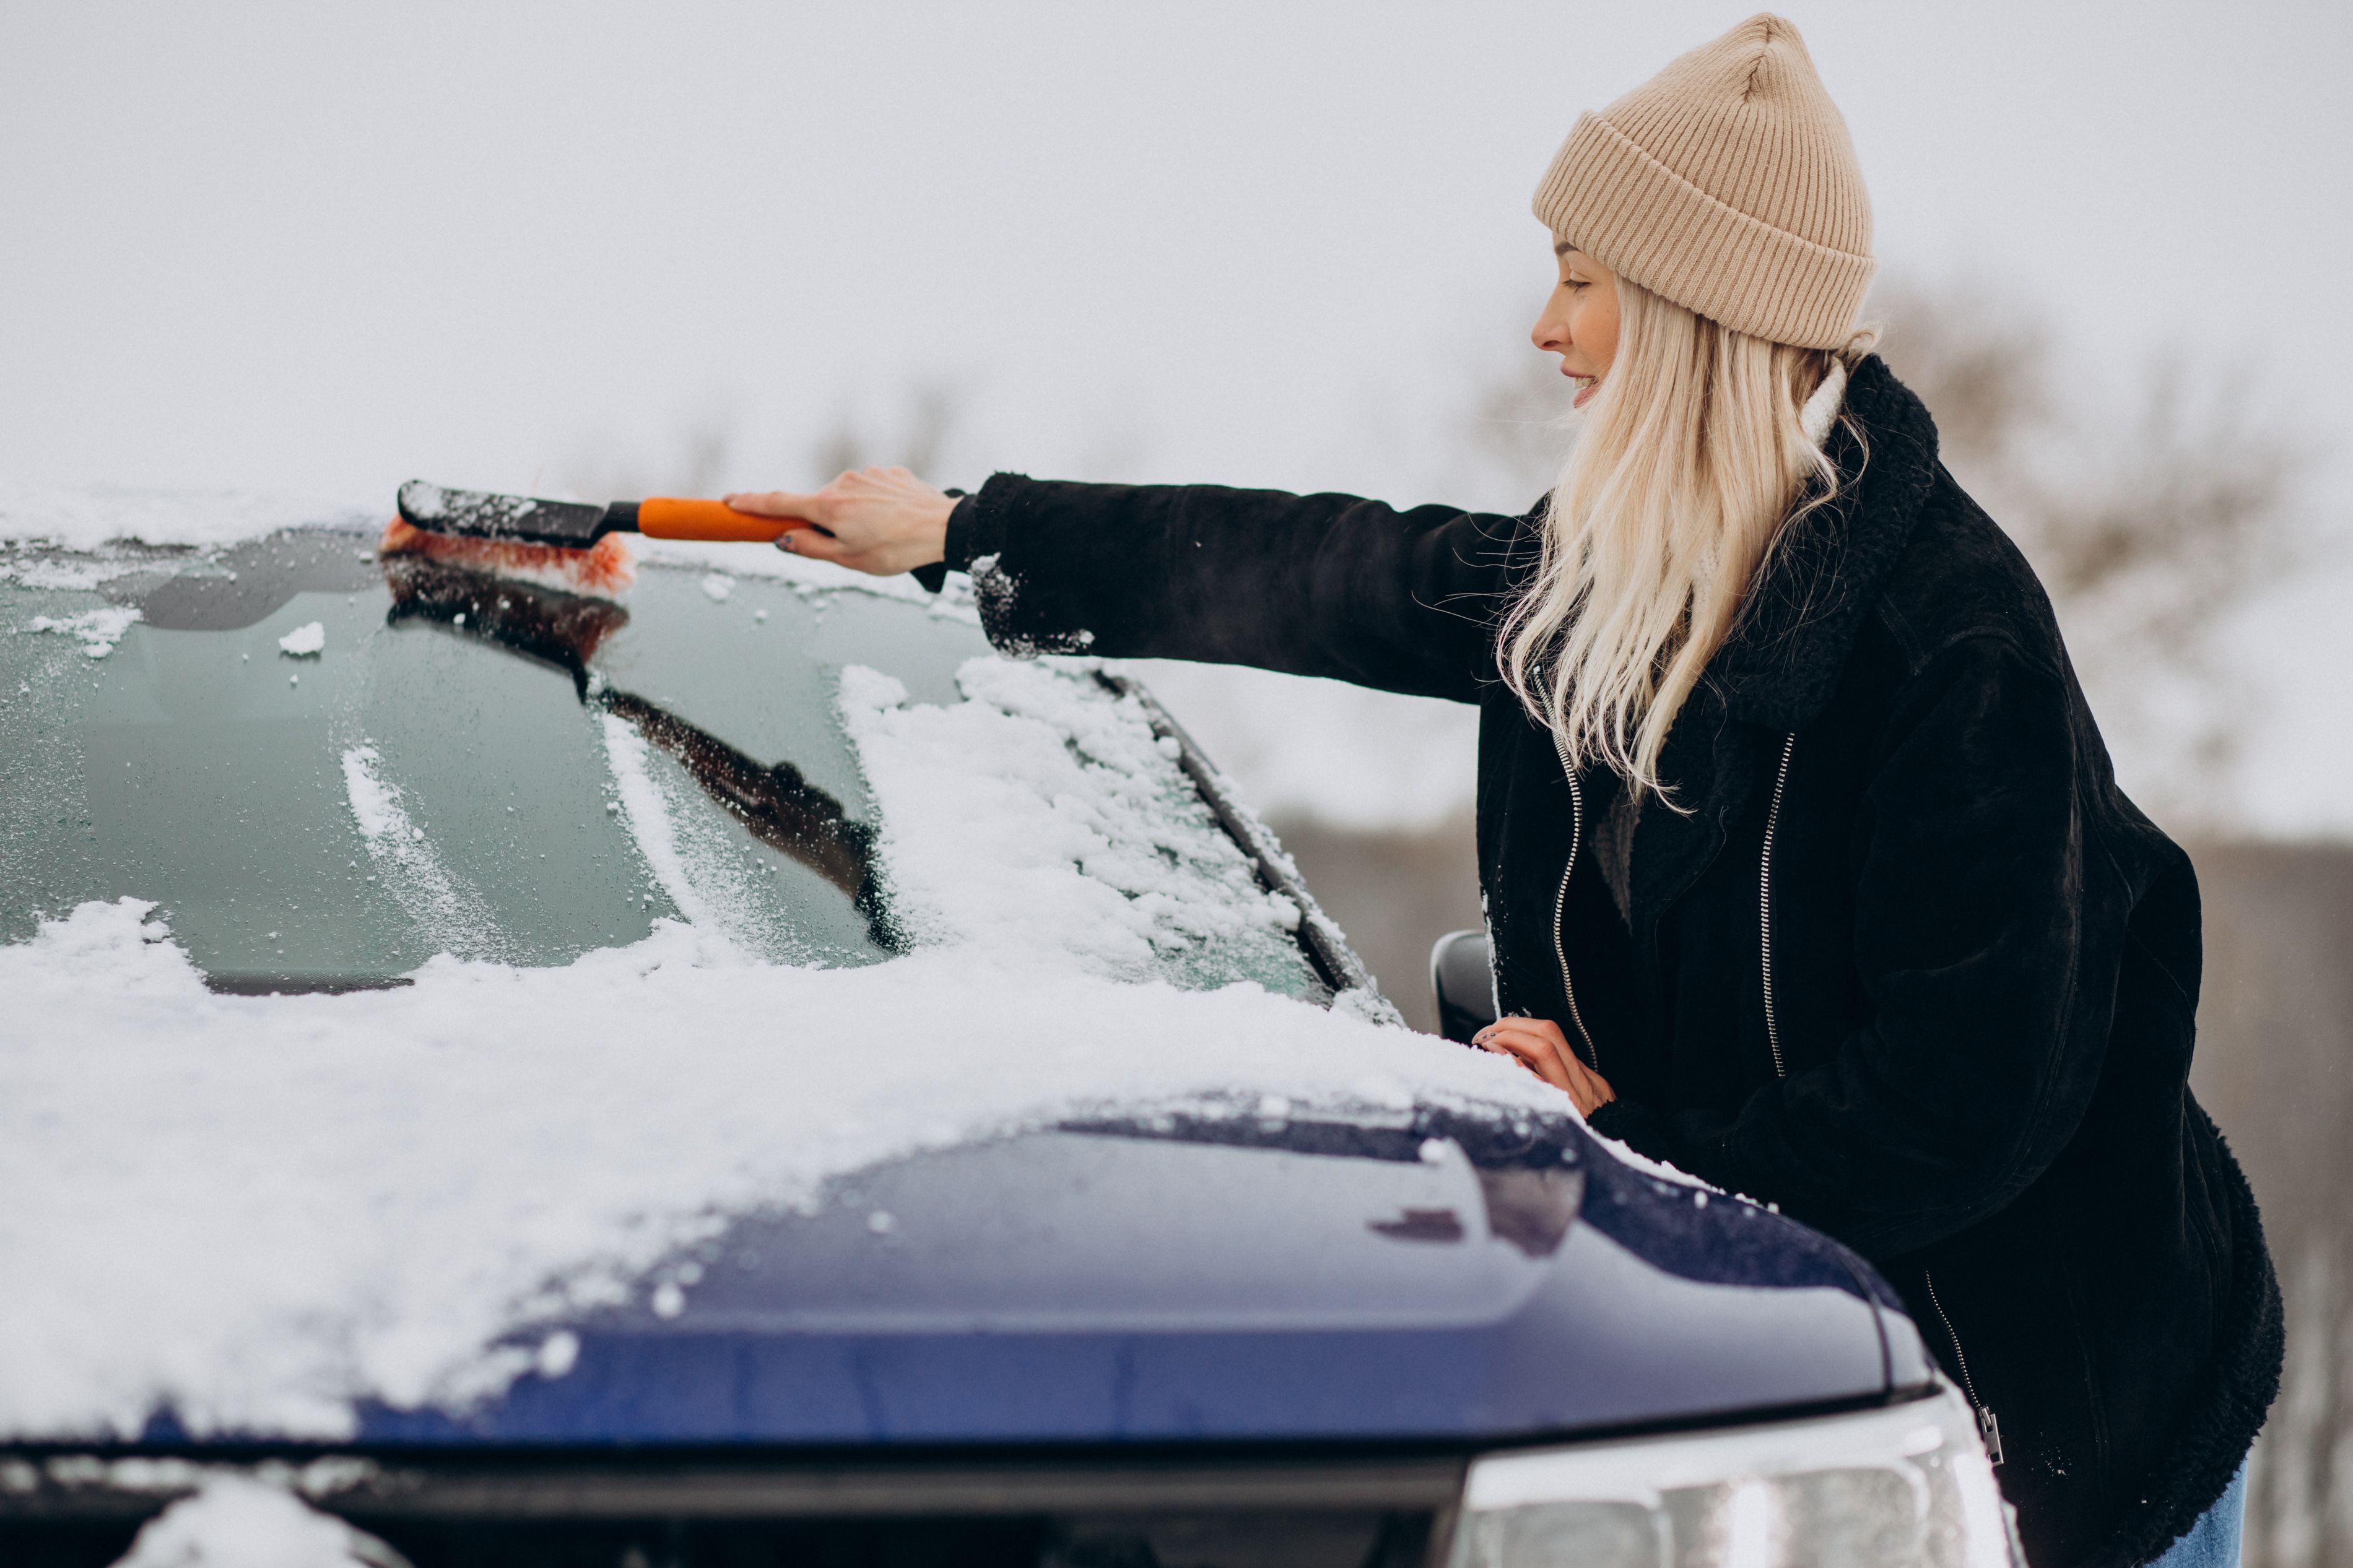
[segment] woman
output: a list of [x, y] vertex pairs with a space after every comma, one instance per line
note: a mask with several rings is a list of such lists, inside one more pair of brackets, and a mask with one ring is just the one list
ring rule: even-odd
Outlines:
[[1574, 128], [1537, 192], [1560, 279], [1533, 334], [1574, 382], [1586, 425], [1556, 489], [1523, 519], [1213, 488], [1051, 484], [1007, 474], [955, 501], [897, 469], [847, 474], [816, 494], [732, 495], [732, 505], [817, 522], [786, 547], [874, 573], [969, 568], [998, 647], [1237, 662], [1480, 704], [1480, 859], [1502, 1018], [1479, 1038], [1562, 1088], [1598, 1131], [1810, 1221], [1874, 1260], [1974, 1405], [2035, 1565], [2235, 1562], [2245, 1455], [2277, 1385], [2281, 1309], [2252, 1194], [2187, 1085], [2200, 964], [2199, 900], [2189, 861], [2119, 793], [2043, 594], [2019, 552], [1938, 464], [1931, 418], [1853, 330], [1873, 269], [1868, 202], [1843, 123], [1788, 22], [1759, 15]]

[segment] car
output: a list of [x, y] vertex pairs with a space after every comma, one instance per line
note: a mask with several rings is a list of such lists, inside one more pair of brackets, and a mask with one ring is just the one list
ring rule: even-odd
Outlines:
[[[765, 552], [652, 546], [623, 596], [378, 549], [372, 530], [284, 527], [208, 546], [17, 542], [0, 561], [0, 1108], [11, 1208], [0, 1248], [0, 1556], [28, 1563], [187, 1562], [208, 1529], [311, 1529], [344, 1561], [437, 1565], [762, 1563], [1538, 1565], [2016, 1563], [2018, 1550], [1970, 1413], [1868, 1263], [1793, 1220], [1605, 1144], [1558, 1095], [1500, 1059], [1405, 1030], [1275, 840], [1148, 690], [1101, 660], [997, 657], [959, 578], [938, 598]], [[1466, 935], [1434, 960], [1450, 1034], [1480, 1021], [1485, 955]]]

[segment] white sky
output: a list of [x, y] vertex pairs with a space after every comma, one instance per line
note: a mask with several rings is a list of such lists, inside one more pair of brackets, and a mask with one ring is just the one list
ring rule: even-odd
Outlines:
[[[1088, 477], [1216, 479], [1434, 500], [1470, 386], [1516, 355], [1548, 265], [1526, 198], [1569, 121], [1746, 13], [1740, 4], [1091, 5], [127, 5], [3, 3], [0, 44], [0, 482], [229, 486], [388, 501], [399, 479], [544, 489], [590, 475], [677, 476], [697, 432], [725, 435], [724, 483], [795, 483], [845, 409], [887, 430], [918, 381], [960, 388], [966, 409], [944, 479], [971, 480], [997, 467]], [[2352, 516], [2349, 254], [2353, 8], [2343, 5], [1838, 4], [1789, 6], [1853, 131], [1875, 200], [1879, 254], [1915, 274], [1980, 274], [2048, 305], [2094, 400], [2159, 355], [2256, 369], [2256, 395], [2327, 453], [2315, 495], [2325, 521]], [[2353, 731], [2336, 588], [2269, 623], [2250, 648], [2320, 710], [2270, 742], [2268, 817], [2284, 826], [2353, 820], [2334, 804], [2337, 736]]]

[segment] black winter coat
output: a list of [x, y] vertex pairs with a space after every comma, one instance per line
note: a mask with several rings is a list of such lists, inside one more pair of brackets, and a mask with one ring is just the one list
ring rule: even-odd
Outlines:
[[1236, 662], [1481, 705], [1477, 834], [1501, 1009], [1554, 1020], [1618, 1092], [1593, 1127], [1732, 1191], [1771, 1201], [1868, 1256], [1903, 1296], [1947, 1373], [1998, 1425], [2003, 1484], [2035, 1568], [2138, 1563], [2158, 1553], [2221, 1494], [2274, 1395], [2282, 1353], [2281, 1305], [2253, 1195], [2220, 1133], [2187, 1089], [2201, 956], [2199, 896], [2189, 860], [2120, 793], [2044, 595], [2020, 552], [1941, 467], [1927, 411], [1874, 357], [1856, 368], [1831, 455], [1845, 477], [1837, 499], [1795, 524], [1666, 743], [1662, 772], [1687, 815], [1651, 805], [1638, 817], [1625, 917], [1596, 867], [1588, 830], [1618, 783], [1606, 773], [1576, 778], [1498, 679], [1495, 626], [1535, 561], [1537, 520], [1209, 487], [1107, 487], [994, 477], [951, 526], [951, 565], [974, 567], [989, 635], [1003, 648]]

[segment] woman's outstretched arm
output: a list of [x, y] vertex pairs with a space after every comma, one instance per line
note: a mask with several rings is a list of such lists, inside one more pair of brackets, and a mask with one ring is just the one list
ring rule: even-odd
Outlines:
[[974, 572], [991, 639], [1012, 651], [1084, 652], [1243, 664], [1424, 695], [1473, 701], [1493, 672], [1493, 633], [1514, 580], [1514, 552], [1528, 536], [1521, 520], [1433, 506], [1403, 510], [1361, 498], [1195, 486], [1124, 486], [1042, 481], [1001, 473], [960, 505], [901, 469], [846, 474], [818, 493], [733, 494], [728, 504], [770, 515], [804, 517], [826, 531], [788, 534], [783, 543], [797, 552], [875, 573], [902, 572], [938, 561]]

